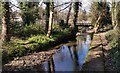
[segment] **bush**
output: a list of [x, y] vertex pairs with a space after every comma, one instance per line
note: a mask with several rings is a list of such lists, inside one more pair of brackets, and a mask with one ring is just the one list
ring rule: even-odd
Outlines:
[[29, 37], [35, 35], [41, 34], [45, 34], [43, 26], [42, 26], [39, 24], [34, 24], [30, 23], [30, 25], [28, 25], [24, 26], [22, 23], [16, 22], [13, 24], [12, 23], [11, 33], [12, 35], [22, 37]]
[[10, 32], [11, 30], [11, 34], [18, 35], [18, 33], [22, 32], [22, 31], [24, 27], [22, 26], [22, 22], [16, 21], [14, 22], [12, 22], [11, 28]]
[[28, 37], [35, 35], [41, 34], [45, 33], [41, 30], [45, 30], [41, 27], [39, 26], [41, 25], [33, 24], [28, 25], [30, 26], [25, 26], [22, 32], [22, 35]]
[[17, 56], [21, 56], [25, 55], [27, 51], [23, 45], [16, 45], [16, 47], [12, 48], [9, 52], [8, 50], [8, 54], [11, 56], [15, 56], [13, 55]]
[[106, 35], [106, 39], [107, 39], [111, 47], [113, 48], [117, 47], [118, 43], [118, 30], [110, 30]]
[[36, 35], [38, 36], [33, 36], [29, 38], [28, 39], [29, 42], [32, 43], [42, 43], [40, 44], [51, 42], [49, 41], [54, 41], [54, 39], [52, 38], [50, 38], [44, 35]]
[[56, 34], [62, 31], [62, 27], [61, 29], [60, 26], [56, 24], [53, 26], [53, 30], [52, 30], [54, 35], [55, 34]]
[[119, 58], [120, 54], [119, 48], [120, 49], [118, 46], [119, 44], [118, 45], [119, 38], [118, 40], [119, 36], [119, 32], [120, 32], [119, 30], [110, 30], [106, 35], [106, 39], [107, 39], [112, 49], [108, 52], [110, 52], [110, 56], [111, 56], [114, 62], [114, 63], [118, 70], [120, 70], [120, 56]]

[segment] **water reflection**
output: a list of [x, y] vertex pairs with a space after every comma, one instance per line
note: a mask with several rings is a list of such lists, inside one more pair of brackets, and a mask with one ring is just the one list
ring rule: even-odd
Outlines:
[[54, 61], [52, 57], [48, 62], [48, 67], [49, 71], [48, 69], [49, 73], [55, 73]]
[[44, 67], [47, 69], [45, 70], [50, 72], [48, 73], [55, 73], [55, 71], [80, 71], [84, 62], [86, 56], [88, 52], [88, 48], [89, 50], [91, 40], [89, 35], [85, 35], [87, 36], [80, 36], [76, 37], [78, 38], [76, 43], [73, 44], [75, 45], [64, 45], [59, 49], [61, 49], [58, 53], [53, 56], [53, 58], [52, 58], [48, 61], [45, 63], [44, 62]]
[[69, 45], [68, 47], [71, 59], [73, 62], [73, 57], [72, 53], [71, 48]]
[[78, 53], [76, 46], [74, 46], [73, 49], [74, 61], [73, 65], [74, 63], [74, 68], [75, 72], [77, 70], [79, 70], [79, 59], [78, 55], [77, 51]]

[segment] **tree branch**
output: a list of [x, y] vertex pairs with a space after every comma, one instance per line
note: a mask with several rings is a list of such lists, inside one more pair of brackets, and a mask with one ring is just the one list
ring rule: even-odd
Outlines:
[[60, 12], [68, 8], [71, 4], [69, 4], [69, 5], [62, 9], [57, 12]]
[[54, 8], [65, 5], [70, 3], [71, 2], [66, 2], [66, 3], [55, 6], [54, 7]]

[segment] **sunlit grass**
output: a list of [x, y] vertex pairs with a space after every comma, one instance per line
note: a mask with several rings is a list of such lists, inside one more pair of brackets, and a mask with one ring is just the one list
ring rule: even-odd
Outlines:
[[17, 38], [13, 38], [10, 42], [4, 43], [3, 48], [8, 54], [10, 56], [22, 56], [27, 54], [28, 53], [34, 52], [40, 50], [38, 51], [43, 50], [46, 48], [46, 50], [50, 42], [54, 42], [55, 41], [61, 37], [64, 37], [66, 35], [70, 34], [70, 33], [69, 29], [63, 29], [59, 28], [57, 31], [57, 29], [52, 32], [54, 32], [54, 31], [58, 33], [54, 33], [53, 33], [50, 38], [45, 35], [47, 34], [42, 34], [34, 35], [30, 36], [24, 40]]

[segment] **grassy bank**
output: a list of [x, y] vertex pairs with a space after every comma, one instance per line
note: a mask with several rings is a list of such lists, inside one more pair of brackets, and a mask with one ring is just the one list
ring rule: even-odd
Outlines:
[[110, 30], [106, 35], [106, 39], [107, 39], [112, 49], [110, 50], [109, 51], [110, 54], [109, 54], [112, 59], [114, 63], [117, 68], [117, 70], [119, 70], [120, 72], [120, 56], [119, 58], [120, 54], [119, 48], [120, 49], [118, 41], [119, 42], [120, 41], [119, 38], [119, 33], [120, 31], [118, 30]]
[[[56, 26], [53, 28], [53, 32], [50, 38], [45, 35], [47, 34], [41, 34], [41, 33], [36, 27], [36, 30], [33, 30], [37, 32], [38, 30], [39, 32], [35, 35], [29, 36], [34, 33], [36, 32], [31, 32], [32, 30], [32, 28], [34, 28], [30, 26], [28, 27], [27, 28], [31, 29], [31, 30], [28, 30], [25, 28], [25, 32], [22, 34], [20, 35], [24, 35], [27, 34], [28, 31], [30, 33], [32, 33], [24, 37], [26, 39], [16, 38], [17, 37], [12, 38], [10, 42], [4, 43], [2, 48], [4, 49], [3, 54], [3, 60], [6, 61], [9, 59], [12, 59], [14, 57], [18, 57], [30, 54], [34, 52], [40, 52], [38, 51], [48, 50], [49, 48], [59, 44], [63, 42], [66, 42], [70, 37], [71, 39], [71, 30], [68, 28], [63, 29], [58, 26]], [[38, 33], [40, 32], [40, 34]]]

